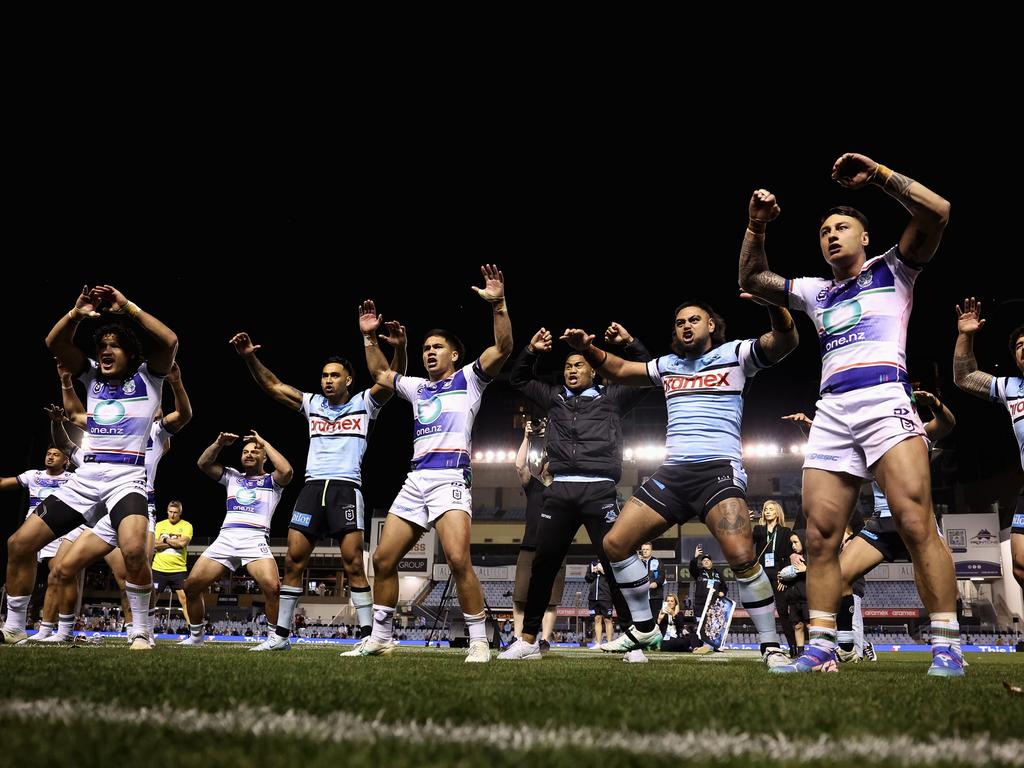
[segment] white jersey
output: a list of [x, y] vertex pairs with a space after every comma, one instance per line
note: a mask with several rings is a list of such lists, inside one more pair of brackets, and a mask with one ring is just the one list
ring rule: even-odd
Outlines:
[[265, 473], [261, 475], [247, 476], [232, 467], [225, 467], [219, 482], [227, 488], [226, 514], [221, 529], [241, 528], [269, 532], [271, 519], [283, 492], [283, 487], [274, 482], [272, 473]]
[[98, 378], [98, 366], [95, 360], [89, 360], [89, 368], [79, 376], [87, 390], [87, 451], [83, 456], [85, 463], [110, 463], [143, 466], [154, 416], [160, 405], [164, 377], [150, 373], [147, 363], [143, 363], [129, 379], [104, 381]]
[[841, 281], [812, 277], [804, 277], [785, 281], [789, 307], [806, 312], [818, 331], [822, 360], [821, 395], [837, 394], [891, 382], [908, 383], [905, 348], [908, 324], [913, 301], [913, 287], [921, 268], [904, 261], [895, 245], [884, 254], [866, 261], [858, 276]]
[[368, 389], [353, 396], [344, 404], [333, 405], [321, 394], [303, 393], [300, 409], [308, 421], [310, 443], [308, 452], [305, 475], [306, 480], [329, 479], [344, 480], [361, 486], [361, 462], [366, 451], [369, 435], [381, 407], [372, 397]]
[[29, 505], [26, 518], [33, 513], [38, 505], [48, 496], [71, 479], [72, 473], [66, 471], [56, 475], [52, 475], [43, 470], [30, 470], [17, 475], [17, 482], [29, 491]]
[[1024, 466], [1024, 378], [1016, 377], [994, 377], [990, 390], [990, 400], [1003, 403], [1008, 410], [1011, 419], [1011, 423], [1020, 449], [1022, 469]]
[[155, 478], [158, 466], [167, 449], [172, 433], [167, 430], [162, 419], [152, 424], [146, 447], [145, 463], [146, 475], [146, 488], [148, 505], [155, 506]]
[[465, 366], [446, 379], [434, 382], [425, 379], [394, 374], [394, 386], [397, 394], [414, 406], [414, 441], [413, 468], [417, 470], [470, 468], [472, 430], [475, 417], [480, 405], [484, 389], [492, 380], [476, 360], [473, 364]]
[[770, 365], [756, 339], [727, 342], [692, 360], [672, 354], [648, 361], [647, 370], [652, 383], [663, 388], [668, 414], [665, 464], [675, 464], [721, 460], [742, 461], [740, 432], [743, 408], [743, 396], [748, 378]]

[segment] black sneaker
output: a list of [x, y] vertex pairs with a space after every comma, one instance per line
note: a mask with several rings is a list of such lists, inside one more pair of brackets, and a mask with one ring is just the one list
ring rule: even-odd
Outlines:
[[548, 641], [541, 639], [539, 642], [539, 646], [541, 653], [547, 653], [550, 649], [550, 644]]
[[874, 649], [873, 644], [865, 640], [863, 648], [863, 656], [865, 660], [872, 661], [877, 661], [877, 656]]

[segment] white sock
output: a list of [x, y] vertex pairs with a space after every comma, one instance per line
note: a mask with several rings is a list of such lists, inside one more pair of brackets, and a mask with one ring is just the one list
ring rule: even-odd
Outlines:
[[470, 641], [482, 640], [486, 643], [486, 612], [482, 611], [477, 614], [463, 614], [469, 634]]
[[69, 640], [73, 637], [75, 618], [75, 614], [59, 614], [58, 619], [58, 631], [54, 637], [63, 640]]
[[142, 635], [148, 637], [148, 624], [147, 620], [152, 590], [152, 584], [144, 585], [137, 585], [126, 582], [125, 588], [133, 617], [132, 633], [128, 634], [129, 640], [135, 635]]
[[7, 616], [3, 629], [11, 631], [24, 631], [26, 626], [26, 617], [31, 595], [21, 596], [15, 596], [7, 595]]
[[371, 588], [368, 586], [363, 588], [357, 587], [351, 587], [351, 601], [356, 610], [357, 616], [357, 620], [360, 626], [361, 633], [364, 637], [372, 624], [374, 609]]
[[36, 632], [35, 639], [40, 640], [52, 635], [57, 627], [56, 623], [41, 622], [39, 630]]
[[779, 645], [779, 638], [775, 621], [775, 607], [774, 590], [771, 583], [760, 564], [758, 564], [756, 573], [750, 577], [742, 578], [737, 577], [740, 598], [743, 605], [758, 631], [759, 643]]
[[373, 619], [372, 632], [371, 636], [376, 640], [382, 642], [391, 642], [393, 631], [393, 616], [396, 608], [390, 606], [373, 604]]
[[287, 639], [290, 635], [293, 622], [293, 616], [303, 592], [302, 587], [289, 586], [281, 584], [276, 634]]

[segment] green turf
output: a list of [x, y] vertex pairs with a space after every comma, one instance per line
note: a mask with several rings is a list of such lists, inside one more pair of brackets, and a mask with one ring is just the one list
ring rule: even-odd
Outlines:
[[[164, 644], [151, 653], [129, 653], [122, 643], [106, 647], [54, 648], [0, 648], [0, 675], [4, 700], [25, 701], [54, 697], [133, 708], [143, 703], [220, 712], [246, 705], [325, 716], [340, 711], [389, 722], [427, 721], [485, 725], [524, 724], [539, 727], [575, 726], [645, 733], [715, 728], [750, 733], [780, 733], [804, 739], [816, 736], [908, 735], [923, 741], [934, 735], [974, 737], [986, 732], [995, 742], [1021, 738], [1024, 697], [1009, 695], [1002, 682], [1024, 683], [1024, 654], [971, 654], [967, 679], [957, 680], [927, 678], [928, 654], [883, 654], [879, 663], [852, 665], [833, 675], [774, 676], [750, 657], [722, 661], [667, 654], [650, 654], [652, 663], [627, 665], [618, 657], [586, 652], [552, 653], [542, 661], [467, 666], [458, 652], [401, 648], [388, 658], [340, 659], [337, 648], [299, 647], [288, 653], [253, 654], [238, 645], [180, 648]], [[193, 750], [189, 765], [328, 765], [349, 759], [396, 766], [402, 744], [310, 744], [278, 736], [251, 738], [203, 734], [184, 737]], [[3, 749], [51, 760], [73, 746], [77, 765], [106, 764], [101, 755], [137, 753], [149, 768], [183, 763], [157, 761], [139, 726], [92, 726], [78, 722], [62, 727], [73, 735], [72, 741], [54, 740], [55, 726], [21, 727], [2, 717]], [[516, 764], [526, 756], [522, 751], [499, 757], [495, 750], [481, 747], [429, 755], [434, 764]], [[614, 765], [634, 764], [626, 754], [617, 756]], [[428, 760], [423, 749], [410, 766]], [[557, 757], [545, 751], [542, 763]], [[575, 758], [566, 749], [564, 761]]]

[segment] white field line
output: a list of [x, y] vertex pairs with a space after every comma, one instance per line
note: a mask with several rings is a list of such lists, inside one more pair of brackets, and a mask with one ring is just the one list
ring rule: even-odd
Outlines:
[[897, 765], [915, 766], [948, 763], [976, 766], [998, 764], [1024, 767], [1024, 740], [994, 741], [984, 736], [969, 738], [933, 738], [923, 742], [901, 735], [833, 737], [824, 734], [806, 740], [782, 735], [735, 733], [702, 729], [697, 731], [644, 733], [583, 727], [541, 727], [524, 724], [461, 724], [426, 721], [383, 722], [344, 712], [322, 715], [291, 711], [279, 714], [265, 707], [239, 707], [215, 713], [164, 706], [131, 709], [112, 704], [48, 699], [30, 701], [16, 700], [0, 701], [0, 717], [25, 721], [45, 720], [49, 723], [99, 722], [110, 725], [142, 726], [151, 729], [155, 723], [186, 733], [210, 733], [231, 736], [276, 736], [333, 744], [362, 743], [396, 740], [413, 745], [489, 747], [506, 751], [584, 749], [604, 752], [612, 748], [649, 755], [689, 759], [697, 753], [703, 757], [766, 760], [794, 763], [834, 760], [838, 756]]

